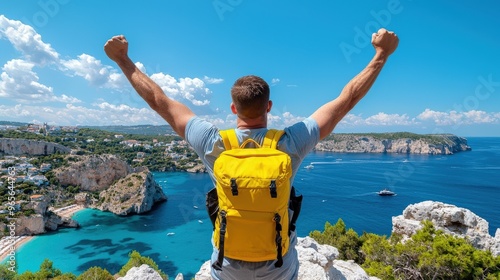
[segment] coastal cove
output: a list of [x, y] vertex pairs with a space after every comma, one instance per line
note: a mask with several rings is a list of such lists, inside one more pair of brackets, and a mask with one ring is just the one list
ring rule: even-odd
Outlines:
[[[451, 155], [423, 155], [364, 153], [353, 154], [347, 153], [315, 152], [308, 155], [295, 179], [295, 185], [304, 196], [303, 208], [298, 223], [298, 236], [305, 236], [315, 229], [322, 230], [326, 220], [334, 223], [340, 218], [360, 234], [364, 231], [388, 235], [391, 231], [391, 217], [400, 215], [407, 205], [427, 200], [439, 201], [468, 209], [489, 222], [491, 236], [500, 225], [500, 210], [497, 206], [500, 195], [500, 138], [467, 138], [472, 150]], [[73, 216], [81, 225], [81, 229], [63, 229], [53, 233], [38, 236], [18, 249], [16, 256], [20, 273], [27, 270], [36, 271], [43, 259], [48, 258], [54, 262], [54, 266], [65, 272], [79, 273], [96, 264], [116, 273], [127, 260], [129, 251], [136, 250], [146, 256], [150, 256], [171, 278], [181, 271], [188, 280], [196, 273], [203, 262], [209, 258], [211, 252], [210, 237], [212, 228], [205, 210], [205, 193], [212, 187], [209, 175], [174, 172], [157, 172], [153, 175], [168, 197], [168, 202], [156, 206], [152, 212], [136, 216], [120, 217], [110, 213], [87, 209], [80, 211]], [[377, 196], [377, 192], [384, 188], [389, 188], [397, 194], [392, 197]], [[314, 168], [305, 169], [311, 162]]]

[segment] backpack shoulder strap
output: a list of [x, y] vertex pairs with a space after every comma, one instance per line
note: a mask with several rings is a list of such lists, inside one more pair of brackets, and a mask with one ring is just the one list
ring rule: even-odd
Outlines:
[[[225, 149], [228, 150], [232, 149], [236, 149], [240, 147], [236, 133], [234, 129], [229, 129], [225, 130], [218, 131], [223, 141]], [[263, 143], [262, 147], [277, 149], [277, 144], [279, 140], [284, 133], [284, 130], [269, 129], [266, 134]]]
[[263, 143], [262, 147], [272, 148], [275, 149], [277, 148], [277, 144], [279, 140], [284, 133], [284, 130], [269, 129], [267, 132], [265, 137]]
[[223, 130], [219, 131], [219, 133], [222, 139], [224, 144], [225, 150], [229, 150], [239, 148], [238, 142], [238, 138], [237, 137], [234, 129], [226, 129], [228, 130]]

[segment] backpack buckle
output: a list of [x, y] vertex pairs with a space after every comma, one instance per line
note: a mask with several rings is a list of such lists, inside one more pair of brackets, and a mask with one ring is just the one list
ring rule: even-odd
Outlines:
[[277, 197], [277, 193], [276, 180], [271, 180], [270, 186], [270, 190], [271, 198], [275, 198]]
[[231, 178], [231, 185], [230, 183], [231, 191], [233, 196], [237, 196], [238, 195], [238, 191], [237, 187], [236, 180], [235, 178]]

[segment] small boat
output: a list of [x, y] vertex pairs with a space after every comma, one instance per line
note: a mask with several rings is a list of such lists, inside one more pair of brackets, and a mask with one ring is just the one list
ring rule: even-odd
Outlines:
[[202, 220], [198, 220], [198, 221], [201, 225], [203, 222]]
[[379, 190], [378, 195], [383, 196], [394, 196], [395, 194], [395, 193], [387, 189], [384, 189], [380, 191]]
[[176, 234], [174, 232], [170, 232], [166, 234], [168, 235], [166, 236], [171, 236]]
[[313, 169], [314, 167], [314, 166], [312, 163], [306, 166], [304, 167], [307, 169]]

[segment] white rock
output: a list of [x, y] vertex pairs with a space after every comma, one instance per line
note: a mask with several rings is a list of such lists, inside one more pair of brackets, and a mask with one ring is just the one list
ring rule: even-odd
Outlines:
[[[500, 238], [492, 237], [489, 233], [488, 222], [467, 209], [440, 202], [428, 201], [410, 205], [404, 210], [402, 215], [392, 218], [393, 227], [392, 229], [393, 233], [397, 233], [403, 235], [403, 239], [407, 239], [417, 231], [422, 228], [421, 221], [427, 220], [431, 221], [436, 228], [442, 230], [446, 233], [456, 236], [468, 239], [475, 248], [492, 251], [493, 255], [498, 256], [500, 253]], [[497, 229], [497, 235], [500, 236]]]
[[145, 264], [144, 264], [139, 267], [133, 267], [128, 271], [124, 277], [121, 277], [117, 279], [119, 280], [163, 280], [159, 273], [152, 268]]
[[359, 280], [363, 280], [378, 279], [374, 277], [370, 278], [362, 268], [352, 260], [348, 261], [338, 260], [333, 261], [333, 268], [329, 272], [329, 279], [340, 279]]

